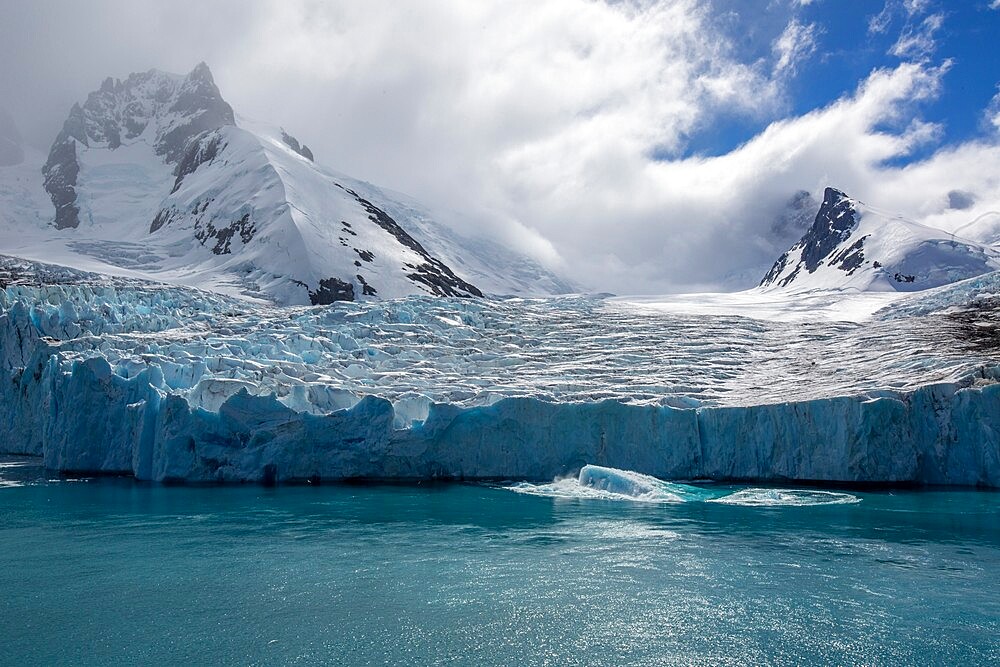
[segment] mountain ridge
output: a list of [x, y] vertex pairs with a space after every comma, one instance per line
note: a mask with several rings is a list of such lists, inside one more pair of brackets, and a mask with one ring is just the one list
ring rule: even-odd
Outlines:
[[860, 201], [833, 187], [827, 187], [815, 220], [799, 241], [779, 257], [760, 281], [758, 289], [770, 290], [855, 289], [863, 291], [916, 291], [940, 286], [1000, 269], [1000, 252], [984, 244], [961, 238], [947, 232], [883, 212]]
[[[491, 293], [534, 295], [573, 291], [573, 286], [532, 260], [486, 239], [466, 238], [432, 219], [427, 210], [318, 164], [311, 149], [284, 128], [240, 118], [222, 96], [206, 63], [200, 63], [185, 76], [150, 70], [120, 79], [108, 78], [81, 103], [74, 104], [48, 155], [42, 170], [44, 190], [55, 212], [50, 235], [36, 229], [40, 244], [55, 245], [68, 265], [80, 254], [83, 268], [119, 267], [151, 277], [289, 305], [403, 297], [414, 294], [467, 297], [487, 294], [469, 279], [485, 280]], [[47, 252], [28, 253], [45, 260]]]

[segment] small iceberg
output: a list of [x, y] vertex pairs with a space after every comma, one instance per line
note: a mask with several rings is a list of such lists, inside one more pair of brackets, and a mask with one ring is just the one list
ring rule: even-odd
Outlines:
[[718, 494], [710, 490], [694, 486], [668, 482], [637, 472], [595, 465], [585, 465], [576, 477], [561, 478], [546, 484], [519, 483], [510, 487], [513, 491], [526, 494], [560, 498], [583, 498], [613, 500], [624, 500], [657, 503], [677, 503], [710, 499]]
[[658, 503], [709, 502], [731, 505], [753, 507], [786, 507], [849, 504], [858, 503], [861, 499], [851, 494], [817, 490], [750, 488], [733, 492], [719, 487], [709, 488], [664, 481], [652, 476], [632, 471], [588, 464], [584, 466], [576, 477], [558, 478], [550, 483], [542, 484], [520, 483], [507, 487], [518, 493], [556, 498], [593, 499]]
[[710, 501], [724, 504], [756, 507], [807, 506], [861, 503], [861, 499], [851, 494], [816, 490], [750, 488], [717, 498]]

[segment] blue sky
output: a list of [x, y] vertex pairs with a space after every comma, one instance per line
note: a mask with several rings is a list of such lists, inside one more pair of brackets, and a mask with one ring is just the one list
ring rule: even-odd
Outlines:
[[[938, 98], [920, 104], [921, 117], [940, 124], [942, 134], [937, 145], [959, 143], [992, 131], [983, 116], [1000, 83], [1000, 10], [991, 8], [989, 0], [934, 1], [906, 3], [900, 0], [884, 3], [872, 0], [817, 0], [797, 6], [771, 0], [735, 0], [716, 3], [717, 21], [726, 27], [740, 60], [766, 62], [775, 58], [772, 45], [786, 27], [789, 16], [795, 13], [803, 24], [814, 26], [814, 51], [798, 63], [795, 74], [786, 84], [785, 101], [778, 114], [754, 117], [746, 114], [721, 114], [690, 137], [685, 154], [720, 155], [728, 152], [761, 132], [777, 116], [798, 116], [831, 103], [852, 92], [875, 68], [893, 68], [903, 61], [915, 59], [939, 65], [950, 61]], [[903, 54], [892, 53], [903, 34], [919, 35], [937, 20], [940, 16], [940, 27], [931, 32], [931, 48]], [[929, 156], [935, 146], [927, 144], [909, 156], [893, 160], [900, 165]]]

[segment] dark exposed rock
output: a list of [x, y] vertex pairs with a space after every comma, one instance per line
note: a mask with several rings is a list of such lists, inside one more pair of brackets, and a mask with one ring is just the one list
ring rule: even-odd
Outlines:
[[150, 233], [155, 232], [168, 224], [173, 219], [174, 209], [161, 209], [155, 216], [150, 228]]
[[832, 188], [826, 188], [823, 202], [813, 225], [800, 242], [803, 248], [802, 257], [806, 270], [812, 273], [819, 267], [822, 262], [838, 245], [849, 237], [857, 223], [857, 217], [851, 200], [843, 193]]
[[191, 142], [184, 156], [175, 169], [175, 182], [170, 194], [177, 192], [181, 186], [184, 177], [194, 172], [201, 165], [214, 161], [225, 147], [222, 137], [215, 133], [208, 133], [195, 141]]
[[101, 147], [113, 150], [143, 134], [152, 122], [157, 134], [149, 139], [154, 143], [154, 151], [170, 164], [178, 163], [187, 155], [189, 143], [204, 132], [235, 123], [232, 108], [223, 100], [207, 66], [202, 62], [183, 78], [153, 70], [132, 74], [124, 81], [110, 78], [104, 80], [99, 89], [89, 94], [85, 103], [74, 105], [51, 149], [44, 169], [45, 187], [56, 209], [55, 227], [61, 229], [78, 227], [79, 223], [76, 187], [79, 168], [76, 143], [89, 148]]
[[76, 139], [69, 135], [65, 128], [50, 151], [47, 161], [43, 168], [44, 186], [55, 208], [55, 217], [54, 224], [57, 229], [75, 228], [79, 226], [79, 208], [76, 203], [76, 188], [79, 171], [76, 149]]
[[335, 277], [331, 277], [320, 280], [319, 285], [315, 291], [310, 290], [309, 295], [312, 305], [328, 305], [338, 301], [354, 301], [355, 297], [354, 285], [343, 281]]
[[439, 260], [431, 255], [392, 218], [387, 213], [359, 195], [354, 191], [339, 184], [335, 184], [356, 199], [366, 211], [370, 220], [397, 239], [400, 243], [419, 254], [425, 261], [412, 269], [414, 270], [406, 275], [411, 281], [424, 285], [433, 295], [460, 297], [477, 296], [482, 298], [483, 294], [479, 289], [455, 275], [452, 270]]
[[289, 134], [282, 129], [281, 132], [283, 142], [299, 155], [311, 161], [314, 161], [314, 157], [312, 152], [306, 145], [302, 144], [293, 136]]
[[[787, 266], [789, 259], [789, 253], [787, 250], [777, 259], [768, 272], [762, 279], [759, 285], [764, 286], [772, 284], [781, 274]], [[787, 285], [787, 280], [782, 283]]]
[[233, 109], [222, 97], [206, 64], [202, 62], [194, 68], [184, 81], [174, 103], [169, 110], [172, 114], [177, 114], [185, 118], [185, 122], [177, 124], [158, 138], [156, 152], [164, 157], [168, 163], [175, 163], [182, 159], [190, 140], [204, 132], [235, 124]]
[[834, 266], [844, 271], [849, 275], [852, 275], [856, 269], [863, 265], [864, 261], [864, 254], [863, 250], [865, 241], [869, 235], [865, 235], [846, 249], [837, 254], [829, 263], [829, 266]]
[[377, 290], [373, 286], [369, 285], [363, 275], [357, 273], [356, 277], [359, 283], [362, 287], [362, 294], [368, 296], [377, 296]]
[[203, 245], [207, 245], [213, 238], [216, 242], [212, 248], [212, 252], [217, 255], [231, 254], [231, 241], [237, 234], [245, 245], [253, 239], [256, 232], [256, 228], [249, 212], [245, 213], [242, 217], [223, 227], [217, 227], [213, 221], [205, 221], [200, 218], [195, 221], [195, 238]]
[[43, 168], [44, 186], [55, 208], [55, 217], [54, 224], [57, 229], [75, 228], [79, 226], [79, 208], [76, 203], [77, 194], [76, 189], [79, 167], [76, 147], [78, 142], [86, 146], [88, 139], [83, 108], [78, 104], [74, 104], [66, 121], [51, 148], [46, 162]]
[[354, 251], [359, 255], [360, 259], [366, 262], [372, 262], [374, 259], [374, 255], [371, 251], [367, 250], [360, 250], [354, 247]]
[[[768, 286], [774, 284], [787, 268], [792, 257], [799, 257], [798, 263], [792, 273], [779, 281], [779, 286], [787, 286], [799, 275], [799, 271], [803, 268], [810, 273], [816, 271], [839, 245], [849, 238], [856, 227], [858, 218], [851, 199], [841, 191], [827, 187], [824, 193], [824, 199], [812, 225], [799, 242], [779, 258], [761, 281], [760, 286]], [[832, 264], [840, 264], [839, 268], [847, 272], [852, 272], [863, 263], [863, 238], [850, 248], [833, 259]]]

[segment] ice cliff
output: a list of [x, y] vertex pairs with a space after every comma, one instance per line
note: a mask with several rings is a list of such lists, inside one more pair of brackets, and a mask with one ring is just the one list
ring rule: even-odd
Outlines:
[[289, 482], [359, 478], [551, 479], [593, 464], [627, 469], [665, 479], [825, 480], [851, 482], [904, 482], [1000, 486], [1000, 374], [992, 357], [961, 341], [961, 329], [929, 314], [852, 326], [793, 327], [715, 318], [654, 317], [618, 311], [596, 298], [494, 301], [421, 297], [374, 304], [337, 304], [326, 307], [274, 309], [190, 289], [102, 276], [6, 259], [0, 269], [0, 452], [43, 455], [46, 466], [62, 471], [130, 474], [145, 480]]

